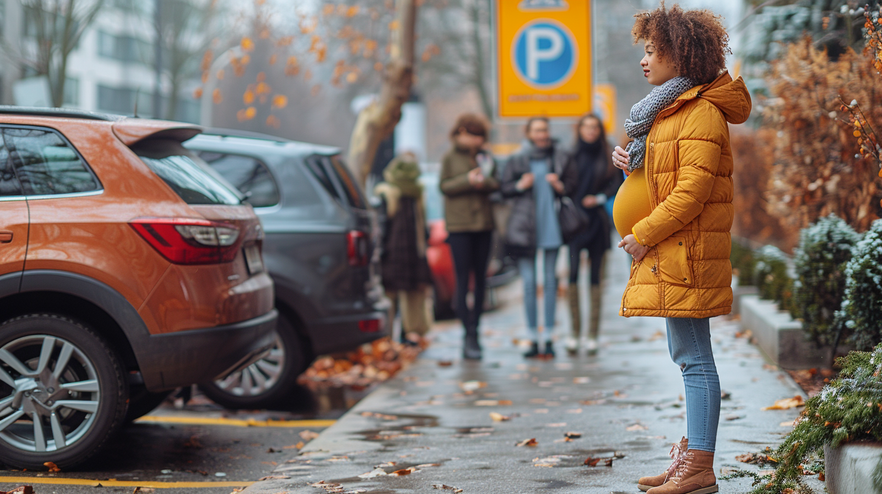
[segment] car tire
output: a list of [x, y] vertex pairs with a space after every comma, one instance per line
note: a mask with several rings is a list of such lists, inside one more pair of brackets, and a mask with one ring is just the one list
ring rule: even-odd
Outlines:
[[122, 425], [125, 416], [128, 387], [117, 355], [95, 331], [85, 325], [58, 315], [32, 314], [11, 319], [0, 325], [0, 410], [0, 462], [13, 467], [42, 470], [45, 462], [51, 462], [64, 470], [85, 461], [101, 449]]
[[306, 343], [300, 335], [295, 325], [288, 316], [280, 314], [277, 325], [275, 344], [267, 355], [244, 369], [233, 373], [223, 379], [199, 385], [202, 392], [216, 403], [228, 409], [258, 409], [271, 408], [284, 399], [296, 384], [298, 376], [310, 365], [312, 358], [308, 352]]
[[130, 390], [127, 410], [125, 418], [125, 423], [130, 423], [149, 413], [158, 407], [171, 394], [172, 390], [164, 391], [156, 393], [148, 391], [142, 384]]

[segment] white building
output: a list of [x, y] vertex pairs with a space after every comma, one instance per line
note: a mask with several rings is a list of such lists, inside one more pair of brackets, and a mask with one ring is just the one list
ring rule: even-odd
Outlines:
[[[165, 0], [104, 0], [104, 4], [94, 21], [86, 30], [68, 60], [63, 106], [88, 110], [132, 115], [137, 110], [138, 116], [153, 117], [153, 97], [156, 85], [155, 54], [156, 27], [154, 21], [154, 7], [157, 1], [169, 2]], [[0, 47], [4, 52], [0, 60], [0, 103], [30, 106], [51, 106], [45, 79], [31, 77], [35, 72], [16, 61], [16, 53], [33, 46], [35, 29], [32, 22], [28, 22], [20, 0], [0, 0], [0, 38], [5, 41]], [[193, 90], [199, 86], [198, 62], [201, 57], [196, 55], [194, 76], [181, 86], [174, 119], [198, 123], [200, 103], [193, 97]], [[164, 70], [162, 81], [163, 108], [167, 108], [170, 87], [168, 70]], [[202, 33], [193, 33], [192, 37], [200, 37]]]

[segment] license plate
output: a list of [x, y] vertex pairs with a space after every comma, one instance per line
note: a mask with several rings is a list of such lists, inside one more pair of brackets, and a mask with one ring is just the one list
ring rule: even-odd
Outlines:
[[264, 271], [264, 267], [260, 250], [257, 245], [252, 244], [244, 247], [244, 254], [248, 271], [252, 275], [260, 273]]

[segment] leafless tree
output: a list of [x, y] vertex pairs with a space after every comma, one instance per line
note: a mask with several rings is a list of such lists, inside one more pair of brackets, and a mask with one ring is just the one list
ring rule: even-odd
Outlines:
[[76, 48], [83, 34], [93, 22], [104, 4], [104, 0], [21, 0], [24, 12], [26, 40], [2, 39], [2, 45], [8, 56], [18, 63], [30, 67], [39, 75], [46, 76], [49, 87], [52, 106], [59, 107], [63, 104], [69, 56]]

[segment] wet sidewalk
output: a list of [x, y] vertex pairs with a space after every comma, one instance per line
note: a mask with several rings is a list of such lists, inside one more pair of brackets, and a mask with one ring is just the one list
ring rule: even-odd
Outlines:
[[[610, 259], [605, 284], [601, 346], [597, 357], [569, 357], [559, 343], [557, 360], [527, 362], [513, 342], [525, 334], [519, 280], [498, 293], [504, 307], [485, 316], [483, 326], [484, 361], [461, 361], [461, 329], [454, 323], [438, 324], [433, 333], [434, 343], [415, 365], [381, 386], [303, 450], [279, 465], [271, 477], [246, 489], [249, 494], [344, 492], [380, 493], [448, 491], [446, 487], [468, 493], [638, 493], [636, 478], [661, 472], [669, 465], [669, 445], [686, 433], [684, 391], [678, 368], [668, 359], [663, 319], [618, 317], [618, 304], [629, 272], [624, 252], [616, 250]], [[765, 365], [761, 353], [743, 338], [737, 338], [738, 322], [719, 317], [713, 320], [715, 352], [724, 392], [715, 470], [755, 468], [736, 461], [735, 456], [778, 444], [800, 410], [761, 411], [776, 400], [802, 394], [787, 374]], [[750, 480], [720, 481], [720, 492], [743, 493], [750, 491]], [[569, 325], [569, 316], [563, 296], [558, 305], [559, 337]]]

